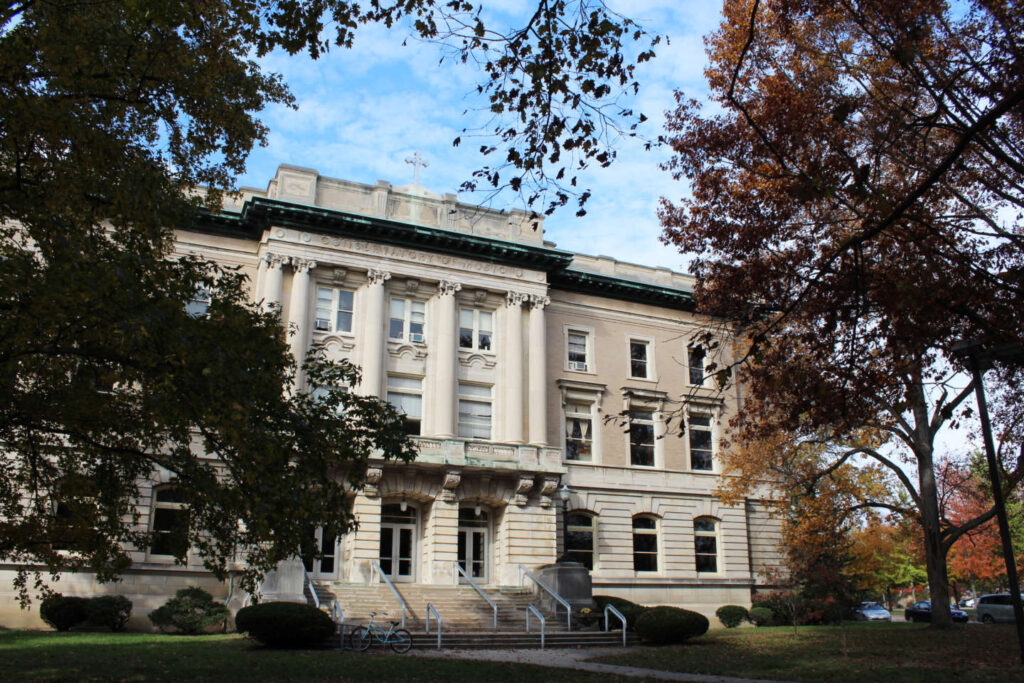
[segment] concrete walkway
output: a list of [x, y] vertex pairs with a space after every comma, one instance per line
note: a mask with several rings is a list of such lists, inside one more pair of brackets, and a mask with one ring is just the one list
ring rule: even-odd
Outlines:
[[564, 668], [652, 680], [683, 681], [695, 683], [782, 683], [786, 682], [673, 672], [629, 666], [623, 666], [584, 661], [601, 656], [634, 651], [639, 648], [588, 648], [584, 649], [558, 649], [484, 650], [453, 650], [413, 649], [407, 656], [450, 658], [533, 664], [547, 667]]

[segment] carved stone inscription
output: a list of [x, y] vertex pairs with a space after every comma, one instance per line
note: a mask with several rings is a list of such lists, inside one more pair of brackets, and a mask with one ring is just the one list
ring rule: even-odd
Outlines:
[[480, 273], [519, 278], [523, 278], [527, 275], [524, 269], [511, 266], [475, 261], [448, 255], [428, 253], [408, 248], [381, 244], [367, 241], [342, 238], [325, 238], [324, 242], [349, 251], [386, 258], [400, 259], [432, 266], [438, 266]]

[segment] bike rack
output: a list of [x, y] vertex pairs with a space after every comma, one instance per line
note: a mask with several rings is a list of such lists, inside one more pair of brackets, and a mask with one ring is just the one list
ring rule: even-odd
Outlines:
[[429, 602], [426, 607], [426, 615], [425, 619], [426, 629], [426, 634], [430, 635], [430, 619], [432, 613], [437, 621], [437, 649], [441, 649], [442, 637], [442, 618], [434, 606]]
[[572, 609], [570, 604], [533, 573], [520, 564], [519, 567], [519, 584], [523, 585], [523, 577], [524, 575], [533, 581], [538, 586], [545, 591], [560, 604], [566, 609], [567, 617], [567, 630], [572, 631], [571, 623]]
[[385, 574], [377, 561], [371, 562], [371, 580], [374, 572], [376, 572], [377, 576], [389, 587], [399, 602], [402, 609], [401, 624], [402, 628], [406, 628], [406, 615], [408, 608], [404, 599], [398, 591], [389, 577]]
[[526, 632], [530, 634], [530, 621], [531, 611], [540, 620], [541, 626], [541, 649], [545, 649], [546, 619], [533, 605], [528, 605], [526, 608]]
[[625, 648], [627, 644], [627, 620], [623, 614], [610, 603], [605, 606], [604, 610], [605, 632], [609, 631], [609, 611], [620, 620], [622, 624], [622, 644]]
[[489, 605], [492, 609], [493, 619], [493, 627], [495, 631], [497, 630], [498, 608], [495, 602], [486, 595], [483, 591], [467, 573], [463, 567], [457, 562], [452, 563], [453, 569], [452, 574], [453, 580], [453, 584], [458, 585], [456, 569], [466, 579], [469, 584]]

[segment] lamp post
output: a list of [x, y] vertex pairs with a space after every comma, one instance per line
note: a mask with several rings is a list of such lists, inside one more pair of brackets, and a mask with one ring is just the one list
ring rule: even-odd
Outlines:
[[984, 372], [992, 368], [993, 362], [998, 361], [1024, 366], [1024, 344], [1008, 344], [986, 349], [980, 342], [968, 341], [953, 346], [953, 352], [965, 358], [974, 377], [975, 389], [993, 495], [994, 504], [1003, 550], [1022, 661], [1024, 664], [1024, 607], [1022, 603], [1014, 553], [1008, 523], [989, 417], [983, 381]]
[[563, 533], [562, 552], [557, 562], [569, 561], [568, 554], [567, 536], [568, 532], [568, 508], [571, 491], [564, 481], [557, 491], [559, 497], [562, 502], [562, 521]]

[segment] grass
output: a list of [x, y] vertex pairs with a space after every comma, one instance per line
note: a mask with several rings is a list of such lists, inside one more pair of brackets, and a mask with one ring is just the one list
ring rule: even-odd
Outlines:
[[852, 623], [842, 627], [801, 627], [795, 636], [792, 627], [725, 629], [715, 630], [684, 645], [645, 648], [596, 660], [607, 663], [689, 673], [808, 682], [855, 683], [880, 680], [889, 683], [993, 682], [1024, 681], [1024, 671], [1013, 625], [960, 625], [948, 631], [934, 631], [926, 625], [867, 623]]
[[0, 681], [36, 682], [43, 681], [175, 681], [244, 681], [251, 683], [266, 681], [378, 681], [382, 682], [472, 681], [537, 683], [541, 681], [557, 680], [572, 683], [594, 681], [622, 683], [635, 680], [531, 665], [416, 657], [388, 654], [365, 654], [327, 650], [311, 651], [270, 650], [258, 647], [251, 641], [236, 635], [191, 637], [154, 634], [62, 633], [35, 631], [0, 631]]

